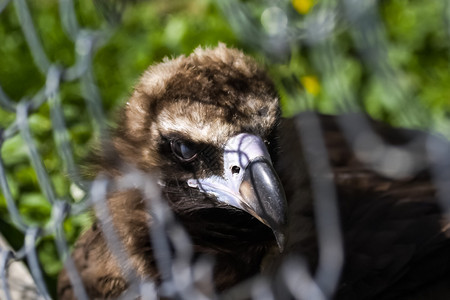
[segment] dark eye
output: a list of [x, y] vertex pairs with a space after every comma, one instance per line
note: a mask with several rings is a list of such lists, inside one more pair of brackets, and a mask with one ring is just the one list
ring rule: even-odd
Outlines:
[[198, 152], [195, 146], [191, 143], [186, 142], [181, 140], [175, 140], [171, 141], [171, 148], [176, 157], [182, 161], [183, 161], [187, 162], [193, 160], [196, 156]]

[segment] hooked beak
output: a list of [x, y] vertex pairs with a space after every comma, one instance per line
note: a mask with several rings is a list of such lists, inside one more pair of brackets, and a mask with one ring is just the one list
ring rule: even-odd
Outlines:
[[250, 134], [242, 133], [229, 139], [224, 148], [224, 177], [215, 176], [206, 178], [189, 180], [188, 183], [191, 187], [196, 187], [207, 193], [216, 196], [218, 200], [243, 210], [247, 212], [272, 229], [278, 245], [281, 251], [283, 250], [285, 237], [284, 232], [287, 216], [286, 217], [287, 204], [284, 191], [280, 181], [272, 165], [270, 157], [264, 143], [260, 137]]

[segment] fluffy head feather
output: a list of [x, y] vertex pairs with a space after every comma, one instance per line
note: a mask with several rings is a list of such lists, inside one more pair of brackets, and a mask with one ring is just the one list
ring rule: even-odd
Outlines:
[[263, 70], [251, 59], [238, 50], [228, 48], [220, 43], [217, 48], [211, 49], [197, 48], [189, 57], [181, 56], [172, 60], [165, 59], [163, 63], [150, 67], [142, 76], [124, 110], [122, 121], [119, 127], [120, 133], [115, 140], [115, 146], [124, 159], [145, 169], [153, 167], [162, 167], [166, 158], [158, 155], [163, 138], [181, 137], [195, 143], [211, 145], [217, 147], [222, 146], [230, 136], [240, 132], [250, 133], [267, 138], [274, 128], [279, 117], [278, 98], [272, 83]]

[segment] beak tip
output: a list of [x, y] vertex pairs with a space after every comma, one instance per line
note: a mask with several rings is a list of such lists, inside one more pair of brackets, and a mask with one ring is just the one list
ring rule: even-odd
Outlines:
[[284, 250], [286, 237], [285, 234], [279, 231], [273, 230], [274, 235], [280, 252], [281, 254]]

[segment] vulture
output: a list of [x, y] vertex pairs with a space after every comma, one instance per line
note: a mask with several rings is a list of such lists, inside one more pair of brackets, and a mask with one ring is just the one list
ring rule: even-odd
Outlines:
[[[418, 130], [395, 128], [358, 113], [347, 113], [335, 116], [306, 111], [290, 118], [281, 117], [279, 97], [267, 73], [253, 59], [220, 43], [216, 48], [198, 48], [190, 55], [165, 60], [148, 68], [138, 82], [130, 98], [119, 114], [119, 119], [108, 144], [94, 154], [89, 171], [117, 181], [126, 175], [128, 165], [154, 177], [160, 190], [160, 197], [170, 210], [174, 218], [187, 233], [192, 249], [192, 262], [208, 256], [214, 262], [211, 271], [215, 292], [221, 293], [256, 276], [264, 276], [272, 286], [275, 299], [302, 299], [288, 288], [279, 275], [286, 260], [305, 267], [312, 278], [319, 278], [319, 269], [326, 270], [322, 277], [332, 276], [327, 270], [337, 272], [335, 283], [328, 287], [317, 280], [317, 288], [327, 299], [450, 299], [450, 223], [445, 210], [445, 189], [449, 167], [444, 158], [449, 154], [449, 143], [443, 138]], [[140, 188], [108, 189], [106, 203], [111, 221], [94, 220], [93, 224], [76, 242], [72, 255], [73, 261], [89, 299], [119, 298], [132, 284], [126, 275], [131, 271], [141, 280], [151, 280], [157, 286], [163, 282], [150, 232], [155, 223], [154, 214]], [[58, 295], [60, 299], [75, 299], [74, 287], [65, 268], [58, 278]], [[108, 246], [107, 227], [112, 228], [122, 246], [114, 252]], [[127, 255], [128, 262], [125, 267], [117, 256], [117, 251]], [[169, 244], [166, 255], [173, 255], [174, 245]]]

